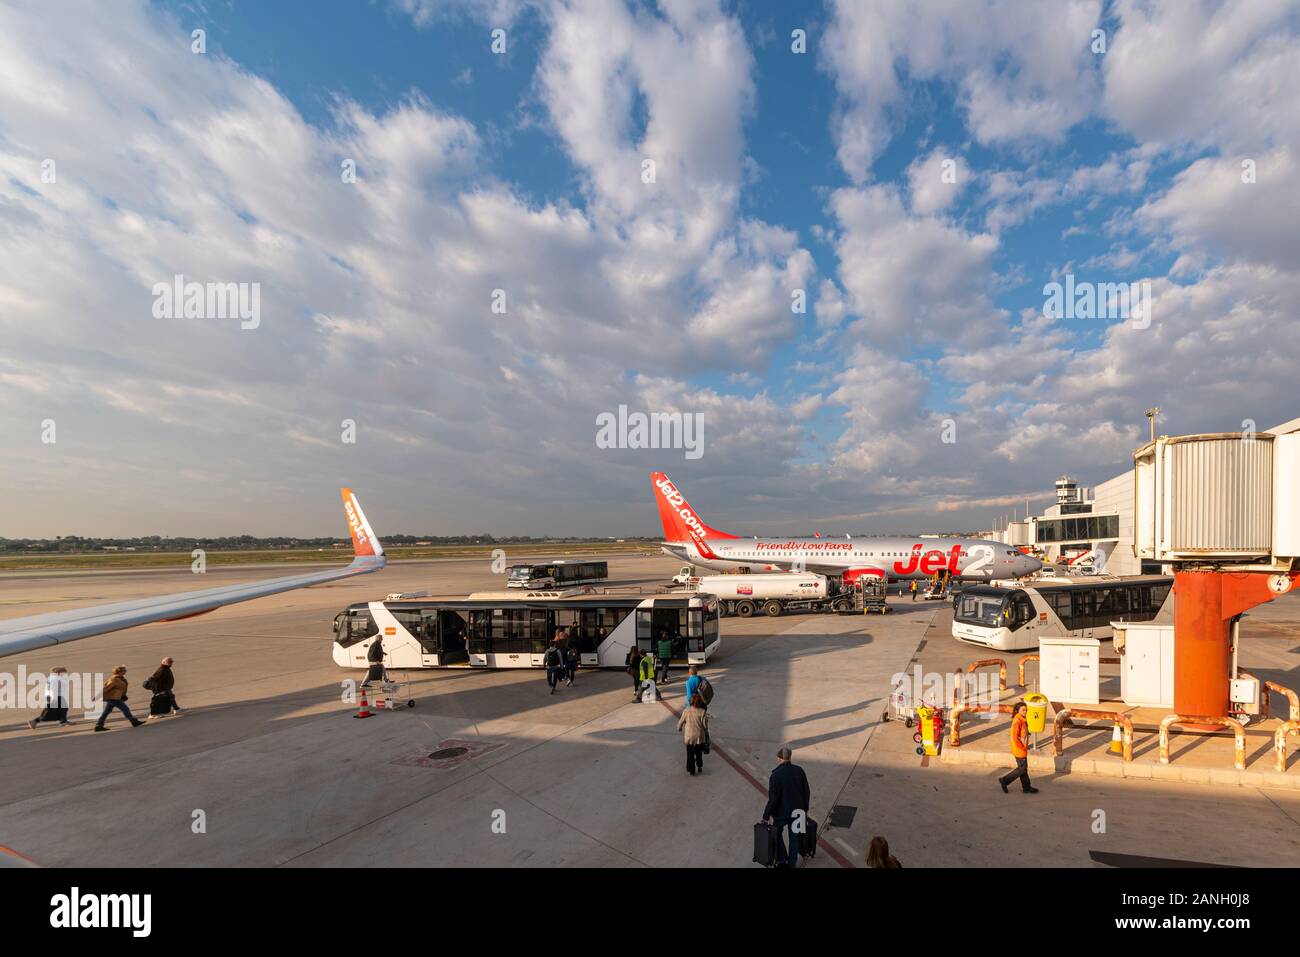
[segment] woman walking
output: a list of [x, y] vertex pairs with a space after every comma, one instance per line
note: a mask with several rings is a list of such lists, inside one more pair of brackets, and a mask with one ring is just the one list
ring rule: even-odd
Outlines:
[[708, 723], [709, 715], [705, 709], [702, 696], [697, 692], [691, 699], [690, 704], [678, 718], [677, 729], [683, 731], [686, 748], [688, 773], [693, 776], [702, 772], [702, 759], [704, 748], [708, 735]]
[[57, 722], [61, 727], [68, 724], [67, 714], [69, 703], [69, 686], [66, 668], [59, 666], [53, 667], [48, 677], [44, 694], [46, 707], [38, 717], [29, 721], [29, 727], [35, 729], [41, 722]]

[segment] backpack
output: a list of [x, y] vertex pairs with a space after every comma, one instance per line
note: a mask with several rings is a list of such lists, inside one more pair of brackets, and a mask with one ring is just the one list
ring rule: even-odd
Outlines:
[[548, 648], [544, 656], [544, 662], [547, 667], [557, 667], [561, 662], [559, 651], [553, 646]]
[[697, 693], [702, 697], [706, 706], [711, 703], [714, 693], [711, 683], [703, 676], [699, 676], [699, 681], [696, 688]]

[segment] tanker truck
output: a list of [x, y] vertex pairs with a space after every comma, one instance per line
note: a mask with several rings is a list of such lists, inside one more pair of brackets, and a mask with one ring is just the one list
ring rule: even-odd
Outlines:
[[843, 590], [838, 579], [810, 573], [779, 573], [737, 574], [705, 576], [688, 582], [688, 589], [717, 596], [723, 614], [749, 617], [759, 612], [775, 618], [788, 611], [848, 611], [854, 608], [853, 592]]

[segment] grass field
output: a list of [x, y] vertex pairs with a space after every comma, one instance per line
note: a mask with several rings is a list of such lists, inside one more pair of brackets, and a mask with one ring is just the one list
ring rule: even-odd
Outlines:
[[[601, 540], [547, 545], [535, 543], [478, 545], [414, 546], [384, 546], [389, 559], [492, 558], [494, 550], [503, 549], [507, 564], [540, 559], [598, 556], [609, 554], [653, 554], [658, 552], [657, 545], [646, 542], [615, 542]], [[192, 561], [190, 552], [93, 552], [89, 553], [26, 554], [0, 554], [0, 571], [149, 569], [154, 568], [188, 568]], [[205, 558], [208, 566], [219, 566], [274, 563], [347, 562], [353, 557], [350, 548], [329, 549], [279, 549], [236, 551], [208, 551]]]

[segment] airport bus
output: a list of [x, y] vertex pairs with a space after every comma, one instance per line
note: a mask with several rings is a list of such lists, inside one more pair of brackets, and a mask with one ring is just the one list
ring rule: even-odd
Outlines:
[[608, 581], [608, 563], [604, 561], [552, 561], [546, 562], [514, 565], [507, 567], [507, 587], [536, 589], [541, 588], [565, 588], [570, 586]]
[[673, 666], [705, 663], [720, 647], [719, 604], [715, 596], [706, 594], [680, 595], [596, 594], [589, 589], [573, 595], [556, 591], [479, 593], [463, 598], [428, 598], [363, 602], [351, 605], [335, 617], [333, 661], [344, 668], [366, 668], [367, 651], [376, 636], [382, 635], [386, 667], [400, 669], [429, 668], [543, 668], [543, 654], [561, 628], [578, 648], [582, 667], [622, 668], [633, 642], [645, 652], [652, 651], [652, 643], [663, 631], [682, 636], [674, 650]]
[[1039, 580], [1031, 584], [974, 584], [964, 587], [954, 601], [952, 635], [956, 639], [1003, 651], [1036, 649], [1042, 637], [1076, 637], [1105, 639], [1112, 636], [1111, 622], [1172, 620], [1172, 577], [1151, 575], [1124, 578]]

